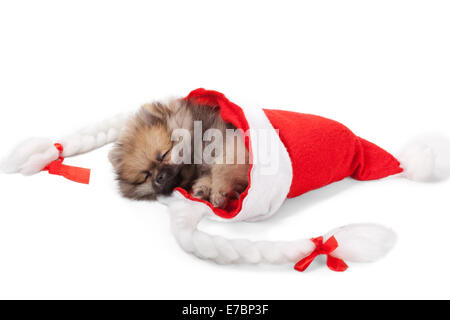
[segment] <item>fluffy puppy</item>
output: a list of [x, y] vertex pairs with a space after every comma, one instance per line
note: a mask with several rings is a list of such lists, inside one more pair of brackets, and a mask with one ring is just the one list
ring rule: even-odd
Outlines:
[[[217, 106], [201, 106], [182, 99], [174, 99], [167, 102], [156, 102], [144, 105], [129, 122], [111, 151], [109, 157], [115, 171], [121, 192], [125, 197], [141, 200], [154, 200], [157, 196], [170, 194], [174, 188], [181, 187], [191, 191], [194, 196], [209, 201], [216, 207], [225, 208], [230, 198], [235, 198], [247, 188], [248, 184], [249, 156], [240, 132], [232, 124], [223, 122]], [[200, 141], [194, 134], [194, 127], [201, 123], [201, 134]], [[216, 133], [215, 137], [206, 138], [211, 131]], [[204, 150], [211, 150], [206, 160]], [[217, 133], [221, 134], [223, 139], [217, 140]], [[181, 136], [175, 135], [181, 131]], [[200, 143], [201, 147], [195, 146]], [[231, 137], [230, 132], [234, 133]]]

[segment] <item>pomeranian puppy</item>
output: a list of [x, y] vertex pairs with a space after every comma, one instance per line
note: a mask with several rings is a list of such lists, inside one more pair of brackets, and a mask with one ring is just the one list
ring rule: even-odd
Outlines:
[[[124, 197], [141, 200], [155, 200], [158, 195], [168, 195], [178, 186], [191, 192], [193, 196], [210, 202], [214, 207], [225, 208], [229, 200], [237, 197], [248, 187], [249, 155], [244, 143], [242, 133], [230, 123], [225, 123], [221, 117], [219, 107], [198, 105], [188, 100], [180, 99], [173, 99], [167, 102], [159, 102], [143, 105], [140, 109], [128, 123], [110, 153], [109, 158], [115, 170], [120, 190]], [[211, 151], [207, 160], [204, 150]], [[217, 133], [223, 136], [223, 140], [217, 139]], [[201, 133], [200, 139], [194, 135]], [[211, 132], [216, 134], [208, 138]]]

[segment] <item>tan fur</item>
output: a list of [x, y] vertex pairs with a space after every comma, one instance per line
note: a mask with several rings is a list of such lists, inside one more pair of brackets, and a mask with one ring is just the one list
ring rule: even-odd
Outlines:
[[[158, 155], [164, 154], [171, 149], [172, 144], [168, 137], [166, 128], [160, 125], [156, 125], [151, 127], [139, 127], [133, 134], [133, 139], [129, 139], [134, 142], [128, 146], [128, 150], [123, 157], [123, 177], [128, 180], [138, 182], [143, 180], [143, 172], [147, 170], [153, 170], [155, 166], [154, 163]], [[167, 162], [167, 155], [163, 161]], [[160, 139], [151, 139], [156, 136]]]

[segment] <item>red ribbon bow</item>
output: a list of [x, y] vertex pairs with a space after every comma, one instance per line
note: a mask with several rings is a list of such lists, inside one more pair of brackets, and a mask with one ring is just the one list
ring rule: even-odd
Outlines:
[[44, 168], [43, 167], [42, 171], [47, 171], [51, 174], [58, 175], [62, 176], [72, 181], [80, 183], [89, 184], [90, 176], [90, 169], [82, 168], [78, 167], [70, 166], [63, 164], [64, 158], [62, 157], [63, 147], [61, 144], [57, 143], [55, 145], [59, 152], [59, 156], [58, 159], [53, 161]]
[[317, 238], [312, 238], [311, 240], [316, 246], [315, 250], [308, 256], [304, 258], [297, 263], [294, 268], [301, 272], [305, 271], [315, 258], [319, 255], [323, 254], [327, 255], [327, 265], [331, 270], [339, 272], [345, 271], [348, 267], [346, 263], [341, 259], [329, 255], [338, 247], [338, 243], [334, 236], [330, 237], [324, 244], [322, 236]]

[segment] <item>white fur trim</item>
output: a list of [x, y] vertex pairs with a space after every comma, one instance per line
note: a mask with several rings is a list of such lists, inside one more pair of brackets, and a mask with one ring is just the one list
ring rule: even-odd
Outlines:
[[[247, 103], [242, 105], [238, 104], [243, 110], [250, 128], [250, 146], [253, 155], [261, 157], [264, 149], [257, 138], [258, 130], [264, 130], [268, 133], [278, 149], [275, 153], [272, 153], [273, 158], [269, 157], [271, 162], [267, 165], [258, 160], [254, 163], [250, 174], [251, 180], [251, 184], [247, 195], [243, 201], [242, 208], [238, 215], [234, 219], [236, 220], [255, 221], [267, 219], [271, 216], [279, 209], [286, 199], [289, 192], [293, 176], [293, 171], [290, 157], [278, 134], [275, 130], [261, 107]], [[274, 172], [265, 172], [269, 164], [274, 166]], [[266, 141], [261, 143], [268, 143]]]
[[450, 141], [441, 136], [435, 135], [429, 135], [420, 137], [410, 142], [397, 157], [404, 171], [404, 175], [409, 179], [417, 181], [433, 181], [444, 180], [450, 176]]

